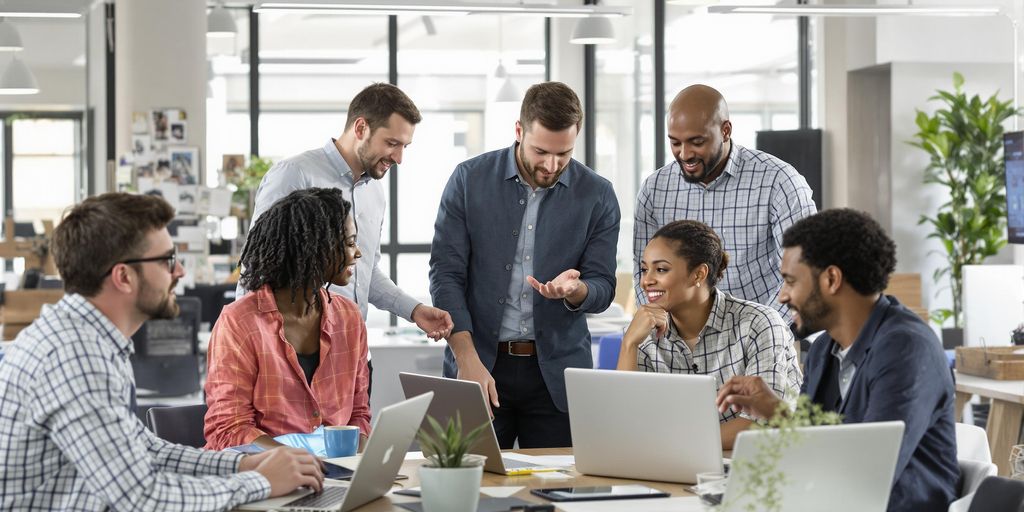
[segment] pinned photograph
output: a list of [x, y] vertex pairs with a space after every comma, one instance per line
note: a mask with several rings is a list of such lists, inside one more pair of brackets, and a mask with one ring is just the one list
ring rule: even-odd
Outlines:
[[245, 156], [240, 154], [224, 154], [222, 158], [222, 164], [221, 173], [223, 177], [223, 183], [232, 183], [243, 171], [245, 163]]
[[199, 187], [195, 185], [184, 185], [177, 188], [179, 193], [178, 212], [179, 214], [188, 215], [197, 214]]
[[152, 162], [153, 157], [151, 136], [147, 134], [133, 134], [131, 151], [134, 162], [138, 165]]
[[170, 121], [170, 134], [169, 143], [186, 143], [186, 127], [187, 123], [184, 121]]
[[133, 112], [132, 117], [132, 134], [144, 134], [148, 135], [150, 132], [150, 119], [146, 112]]
[[194, 185], [199, 184], [199, 165], [198, 148], [194, 147], [172, 147], [168, 149], [170, 161], [170, 180], [182, 185]]
[[164, 110], [155, 110], [151, 112], [153, 132], [153, 139], [156, 141], [167, 141], [168, 139], [169, 123], [167, 115]]

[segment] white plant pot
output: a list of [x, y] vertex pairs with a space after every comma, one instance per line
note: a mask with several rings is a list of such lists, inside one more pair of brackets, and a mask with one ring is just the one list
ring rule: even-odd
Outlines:
[[475, 455], [469, 455], [464, 460], [465, 467], [455, 468], [437, 468], [424, 465], [420, 467], [419, 474], [423, 507], [425, 512], [475, 512], [478, 506], [483, 469], [483, 463], [487, 457]]

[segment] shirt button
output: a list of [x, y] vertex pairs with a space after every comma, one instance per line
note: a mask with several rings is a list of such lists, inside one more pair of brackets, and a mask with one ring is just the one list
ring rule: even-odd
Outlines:
[[505, 298], [501, 297], [503, 298], [499, 298], [498, 301], [499, 304], [504, 304], [505, 302]]
[[525, 200], [521, 199], [520, 198], [519, 203], [520, 205], [524, 205], [525, 204]]
[[525, 258], [526, 261], [531, 261], [531, 258], [533, 258], [529, 255], [528, 254]]
[[512, 234], [514, 237], [518, 236], [518, 230], [514, 230], [513, 229]]
[[522, 299], [523, 297], [524, 299], [527, 298], [528, 294], [527, 293], [523, 293], [522, 295]]
[[319, 417], [319, 411], [313, 411], [312, 415], [314, 418]]
[[527, 327], [526, 329], [525, 327], [521, 329], [522, 333], [526, 333], [527, 331]]
[[510, 271], [512, 269], [512, 265], [510, 264], [506, 264], [505, 266], [505, 270], [508, 271]]
[[532, 192], [530, 197], [533, 198], [537, 197], [536, 196], [536, 192]]
[[528, 230], [532, 230], [533, 229], [533, 225], [531, 224], [528, 225]]

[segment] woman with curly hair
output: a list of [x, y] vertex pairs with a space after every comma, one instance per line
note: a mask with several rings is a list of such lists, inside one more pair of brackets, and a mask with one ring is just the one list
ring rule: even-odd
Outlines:
[[346, 285], [361, 254], [356, 245], [356, 231], [349, 204], [338, 189], [310, 188], [291, 193], [268, 210], [250, 232], [241, 256], [241, 285], [250, 292], [224, 309], [213, 329], [208, 352], [208, 376], [205, 387], [208, 410], [205, 419], [205, 434], [208, 450], [253, 443], [266, 447], [276, 446], [275, 436], [290, 433], [309, 433], [321, 426], [344, 425], [359, 426], [363, 442], [370, 430], [366, 329], [356, 303], [327, 291], [327, 284]]

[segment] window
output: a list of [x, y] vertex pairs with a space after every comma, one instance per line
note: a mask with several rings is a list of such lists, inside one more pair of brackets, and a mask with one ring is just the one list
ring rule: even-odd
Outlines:
[[18, 222], [50, 220], [57, 224], [66, 208], [76, 203], [76, 191], [81, 180], [80, 172], [82, 164], [80, 133], [81, 117], [73, 114], [67, 118], [25, 117], [12, 115], [6, 125], [11, 131], [13, 144], [12, 148], [11, 191], [12, 204], [4, 210]]

